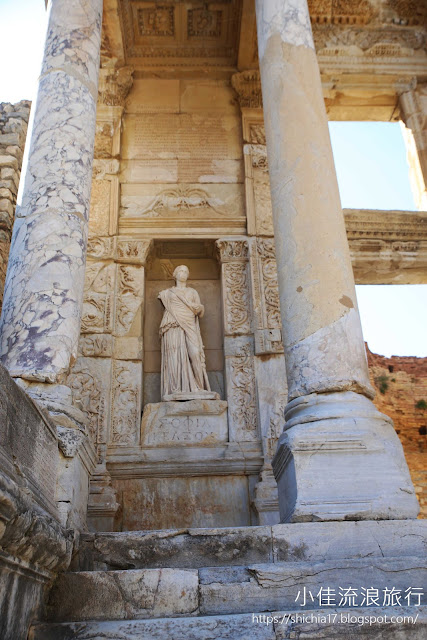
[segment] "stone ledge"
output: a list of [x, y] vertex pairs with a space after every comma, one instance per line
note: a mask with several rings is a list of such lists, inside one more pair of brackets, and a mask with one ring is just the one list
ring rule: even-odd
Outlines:
[[112, 478], [129, 478], [156, 477], [226, 475], [247, 475], [256, 474], [261, 471], [264, 461], [261, 442], [243, 442], [239, 444], [231, 442], [213, 446], [170, 447], [154, 447], [150, 448], [117, 446], [108, 448], [107, 457], [107, 468]]
[[332, 522], [280, 524], [272, 526], [224, 528], [195, 528], [175, 530], [81, 534], [79, 550], [73, 561], [72, 570], [77, 571], [171, 567], [176, 568], [193, 568], [268, 562], [278, 563], [289, 562], [320, 562], [345, 559], [418, 556], [423, 559], [427, 554], [427, 521], [418, 520], [398, 521]]
[[[378, 639], [385, 640], [402, 640], [409, 637], [413, 640], [424, 640], [427, 629], [427, 607], [421, 607], [416, 610], [404, 607], [386, 608], [382, 607], [374, 609], [359, 608], [357, 612], [357, 616], [403, 616], [419, 614], [417, 623], [389, 624], [378, 622], [371, 625], [361, 626], [356, 623], [339, 624], [340, 615], [347, 616], [355, 611], [343, 608], [328, 608], [311, 611], [319, 622], [293, 622], [285, 617], [301, 615], [302, 610], [277, 611], [267, 615], [278, 618], [277, 624], [254, 623], [252, 614], [245, 614], [184, 618], [165, 618], [153, 620], [134, 620], [97, 622], [93, 621], [84, 623], [76, 622], [57, 624], [42, 623], [34, 626], [30, 632], [29, 640], [87, 640], [95, 638], [99, 640], [163, 640], [171, 638], [179, 640], [283, 640], [290, 638], [309, 640], [340, 640], [344, 637], [358, 638], [362, 640]], [[267, 614], [260, 611], [260, 617]], [[335, 624], [333, 616], [337, 613]]]

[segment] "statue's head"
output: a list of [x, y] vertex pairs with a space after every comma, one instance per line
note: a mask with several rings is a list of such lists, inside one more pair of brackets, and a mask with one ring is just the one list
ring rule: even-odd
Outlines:
[[185, 265], [180, 265], [175, 268], [175, 269], [173, 273], [173, 276], [176, 281], [185, 282], [187, 281], [189, 274], [189, 270], [187, 266]]

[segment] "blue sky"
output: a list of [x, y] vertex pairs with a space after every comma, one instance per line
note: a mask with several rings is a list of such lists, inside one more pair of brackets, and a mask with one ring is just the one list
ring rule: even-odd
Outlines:
[[[331, 135], [343, 208], [362, 208], [416, 210], [409, 183], [405, 149], [399, 123], [351, 123], [335, 122], [330, 124]], [[372, 351], [386, 355], [410, 355], [427, 356], [427, 285], [395, 285], [375, 286], [366, 285], [356, 287], [365, 340]], [[41, 59], [45, 27], [44, 0], [0, 0], [0, 102], [16, 102], [22, 99], [32, 99]]]

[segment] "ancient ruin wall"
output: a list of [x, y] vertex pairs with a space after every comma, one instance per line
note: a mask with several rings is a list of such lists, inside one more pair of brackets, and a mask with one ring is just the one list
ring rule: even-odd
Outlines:
[[30, 101], [23, 100], [15, 104], [0, 103], [0, 311], [1, 309], [11, 236], [24, 149], [31, 104]]
[[377, 395], [374, 401], [379, 410], [391, 417], [404, 449], [405, 455], [421, 508], [420, 517], [427, 518], [427, 358], [393, 356], [389, 358], [372, 353], [367, 349], [368, 358], [371, 380], [377, 391]]

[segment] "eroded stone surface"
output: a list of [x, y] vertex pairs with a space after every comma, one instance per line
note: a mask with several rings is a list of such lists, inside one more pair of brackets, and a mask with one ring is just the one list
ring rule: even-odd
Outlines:
[[[189, 619], [161, 619], [154, 621], [145, 620], [128, 622], [99, 622], [37, 625], [31, 630], [30, 640], [68, 640], [72, 637], [78, 640], [113, 640], [163, 640], [168, 637], [177, 640], [258, 640], [287, 640], [291, 638], [300, 638], [304, 640], [330, 640], [334, 638], [341, 640], [344, 631], [361, 640], [369, 640], [380, 637], [385, 640], [424, 640], [427, 624], [426, 606], [418, 609], [403, 607], [378, 607], [374, 616], [372, 609], [360, 608], [357, 613], [347, 608], [336, 608], [332, 607], [313, 611], [313, 620], [304, 622], [296, 620], [301, 611], [295, 610], [277, 611], [270, 614], [256, 611], [252, 614], [201, 617]], [[418, 613], [418, 618], [415, 624], [409, 620], [395, 624], [385, 623], [385, 616], [412, 616], [412, 620]], [[375, 617], [371, 624], [362, 626], [356, 620], [350, 623], [346, 621], [349, 615], [360, 617], [368, 616]]]
[[196, 613], [198, 608], [198, 571], [174, 569], [148, 569], [110, 572], [85, 572], [64, 574], [59, 577], [50, 595], [48, 614], [51, 621], [72, 620], [92, 620], [125, 619], [179, 615], [191, 615]]
[[[361, 594], [361, 589], [368, 584], [373, 585], [380, 590], [390, 587], [390, 573], [393, 573], [393, 586], [403, 592], [412, 584], [424, 584], [427, 577], [427, 564], [419, 558], [407, 558], [401, 559], [394, 558], [390, 559], [346, 560], [321, 563], [292, 563], [230, 568], [208, 568], [199, 570], [200, 582], [200, 611], [201, 615], [273, 610], [280, 607], [292, 609], [298, 598], [298, 593], [305, 587], [314, 594], [326, 585], [338, 593], [341, 586], [351, 586]], [[307, 599], [306, 610], [317, 608], [318, 601]], [[426, 604], [427, 600], [424, 594], [420, 603]]]
[[172, 446], [193, 444], [208, 445], [220, 442], [226, 442], [228, 437], [227, 408], [227, 402], [219, 400], [189, 400], [185, 402], [165, 402], [145, 405], [141, 426], [141, 443], [145, 446]]
[[81, 540], [76, 569], [87, 570], [162, 567], [194, 568], [202, 566], [218, 566], [226, 564], [244, 564], [250, 562], [272, 561], [272, 539], [270, 527], [240, 527], [234, 528], [173, 530], [146, 532], [127, 532], [107, 534], [96, 534], [90, 537], [84, 536]]

